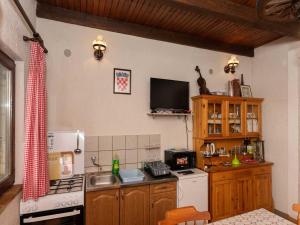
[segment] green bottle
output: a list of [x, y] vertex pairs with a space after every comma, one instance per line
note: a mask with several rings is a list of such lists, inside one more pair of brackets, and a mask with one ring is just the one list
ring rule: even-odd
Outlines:
[[114, 175], [118, 175], [119, 173], [119, 160], [113, 160], [112, 171], [112, 172]]

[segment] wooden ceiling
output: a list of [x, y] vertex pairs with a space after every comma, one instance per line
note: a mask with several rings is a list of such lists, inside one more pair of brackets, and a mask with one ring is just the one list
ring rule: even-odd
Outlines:
[[254, 56], [254, 48], [258, 47], [286, 35], [295, 36], [300, 37], [298, 30], [292, 30], [296, 27], [287, 27], [281, 24], [273, 24], [264, 21], [260, 21], [257, 17], [255, 8], [256, 0], [38, 0], [37, 12], [37, 16], [44, 18], [117, 32], [122, 33], [197, 47], [243, 55], [250, 56]]

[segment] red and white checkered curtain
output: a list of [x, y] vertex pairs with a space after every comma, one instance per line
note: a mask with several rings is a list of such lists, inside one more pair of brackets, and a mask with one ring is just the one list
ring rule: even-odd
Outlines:
[[35, 200], [47, 193], [49, 189], [48, 166], [47, 141], [47, 105], [46, 82], [46, 69], [45, 54], [38, 42], [31, 42], [30, 51], [29, 74], [28, 72], [26, 95], [25, 135], [24, 158], [24, 171], [23, 194], [23, 200], [25, 201], [31, 199]]

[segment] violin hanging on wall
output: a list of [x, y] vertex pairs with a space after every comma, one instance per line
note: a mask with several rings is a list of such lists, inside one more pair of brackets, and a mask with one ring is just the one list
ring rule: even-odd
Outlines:
[[202, 76], [202, 75], [198, 66], [196, 66], [195, 71], [198, 72], [200, 77], [197, 80], [197, 82], [199, 86], [199, 91], [200, 95], [211, 95], [211, 94], [209, 90], [206, 86], [206, 81]]

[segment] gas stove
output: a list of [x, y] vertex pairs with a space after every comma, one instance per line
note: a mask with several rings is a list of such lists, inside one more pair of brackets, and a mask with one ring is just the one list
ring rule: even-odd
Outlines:
[[50, 189], [47, 195], [43, 197], [40, 197], [37, 201], [31, 200], [24, 202], [22, 201], [20, 205], [20, 215], [31, 213], [39, 212], [56, 209], [71, 207], [84, 205], [84, 188], [85, 182], [84, 175], [74, 175], [73, 177], [65, 179], [55, 180], [50, 182]]
[[23, 225], [29, 224], [31, 225], [50, 224], [82, 225], [84, 216], [84, 194], [85, 190], [84, 165], [84, 134], [78, 131], [76, 132], [48, 132], [48, 152], [50, 187], [47, 195], [39, 198], [35, 201], [31, 200], [25, 202], [21, 201], [20, 206], [20, 224]]
[[83, 187], [84, 177], [83, 175], [74, 175], [73, 177], [64, 179], [54, 180], [50, 181], [50, 189], [48, 193], [48, 195], [57, 194], [67, 193], [71, 192], [82, 191]]

